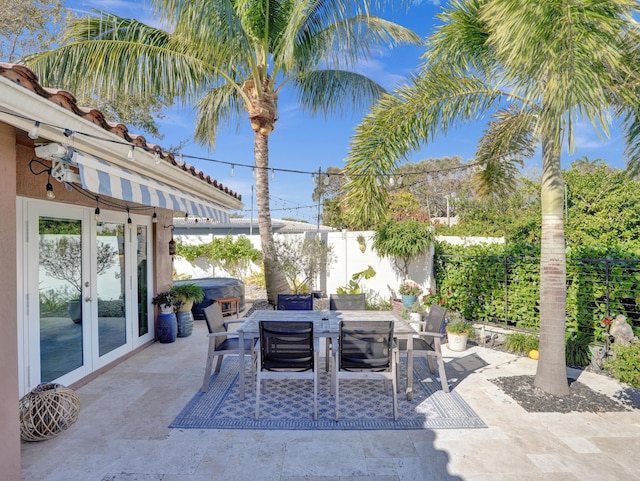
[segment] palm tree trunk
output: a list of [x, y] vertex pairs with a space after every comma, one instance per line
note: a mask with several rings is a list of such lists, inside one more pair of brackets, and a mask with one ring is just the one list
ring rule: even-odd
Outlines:
[[275, 253], [274, 243], [270, 213], [269, 200], [268, 161], [268, 136], [255, 131], [254, 136], [254, 147], [256, 186], [256, 196], [258, 211], [258, 221], [263, 255], [264, 271], [268, 302], [276, 306], [278, 293], [290, 293], [290, 289]]
[[558, 396], [569, 395], [566, 368], [565, 341], [566, 295], [566, 261], [563, 210], [564, 186], [560, 165], [561, 142], [559, 134], [543, 137], [542, 146], [543, 168], [541, 198], [542, 212], [542, 228], [540, 278], [540, 353], [534, 385], [548, 393]]

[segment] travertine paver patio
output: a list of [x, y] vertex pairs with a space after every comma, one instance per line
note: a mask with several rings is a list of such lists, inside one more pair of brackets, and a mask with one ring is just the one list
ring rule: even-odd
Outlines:
[[[170, 344], [155, 344], [125, 361], [77, 390], [82, 402], [80, 417], [76, 424], [56, 438], [41, 443], [24, 443], [22, 451], [23, 480], [38, 481], [203, 481], [220, 480], [231, 481], [398, 480], [433, 481], [440, 480], [501, 481], [640, 480], [637, 455], [640, 451], [640, 410], [612, 413], [528, 413], [487, 379], [495, 377], [535, 373], [535, 361], [488, 349], [473, 347], [462, 353], [445, 352], [446, 361], [460, 372], [453, 380], [455, 388], [488, 425], [487, 429], [419, 431], [270, 431], [232, 430], [180, 430], [167, 427], [201, 385], [207, 347], [206, 328], [197, 320], [193, 335]], [[610, 394], [620, 390], [619, 384], [607, 377], [581, 372], [579, 380], [596, 390]]]

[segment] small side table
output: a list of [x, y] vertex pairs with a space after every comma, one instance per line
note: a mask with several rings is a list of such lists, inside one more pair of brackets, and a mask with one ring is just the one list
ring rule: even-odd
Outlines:
[[217, 301], [220, 305], [223, 316], [229, 314], [227, 315], [231, 315], [235, 314], [238, 319], [239, 317], [239, 305], [240, 297], [225, 297], [223, 298], [216, 298], [212, 300]]

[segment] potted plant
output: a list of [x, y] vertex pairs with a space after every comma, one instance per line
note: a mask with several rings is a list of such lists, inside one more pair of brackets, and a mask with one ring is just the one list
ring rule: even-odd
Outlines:
[[422, 323], [423, 315], [425, 311], [425, 306], [418, 300], [411, 306], [409, 315], [410, 321], [410, 325], [417, 331], [422, 331]]
[[409, 308], [416, 302], [417, 298], [421, 293], [422, 289], [415, 281], [407, 280], [400, 285], [399, 292], [402, 297], [402, 300], [404, 307]]
[[470, 322], [462, 318], [457, 314], [452, 314], [449, 321], [446, 325], [446, 329], [448, 341], [448, 347], [453, 351], [462, 351], [466, 350], [468, 338], [473, 329], [473, 324]]
[[171, 290], [171, 291], [176, 298], [183, 301], [183, 305], [177, 308], [177, 312], [186, 312], [190, 311], [194, 303], [200, 303], [204, 298], [204, 290], [198, 285], [191, 283], [183, 283], [185, 284], [174, 285]]
[[181, 306], [177, 307], [177, 337], [187, 337], [192, 335], [194, 318], [192, 312], [193, 303], [200, 303], [204, 298], [204, 290], [199, 286], [193, 283], [185, 283], [174, 285], [171, 290], [176, 299], [182, 302]]
[[161, 311], [157, 317], [156, 329], [159, 342], [164, 343], [170, 343], [175, 341], [177, 336], [178, 328], [177, 318], [174, 309], [181, 307], [185, 302], [177, 298], [171, 290], [160, 292], [152, 298], [152, 304], [160, 306]]
[[157, 293], [152, 299], [152, 304], [160, 307], [162, 313], [171, 313], [184, 304], [184, 301], [177, 299], [174, 293], [170, 290]]

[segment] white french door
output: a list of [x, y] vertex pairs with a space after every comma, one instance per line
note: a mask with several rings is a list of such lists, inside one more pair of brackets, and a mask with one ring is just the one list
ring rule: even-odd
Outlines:
[[150, 224], [149, 217], [132, 215], [103, 209], [98, 219], [94, 219], [93, 209], [63, 204], [23, 199], [22, 212], [25, 219], [25, 243], [22, 248], [25, 270], [25, 305], [21, 312], [25, 328], [19, 330], [24, 348], [21, 369], [21, 390], [27, 391], [42, 382], [72, 383], [120, 357], [153, 338], [153, 323], [149, 309], [151, 266]]

